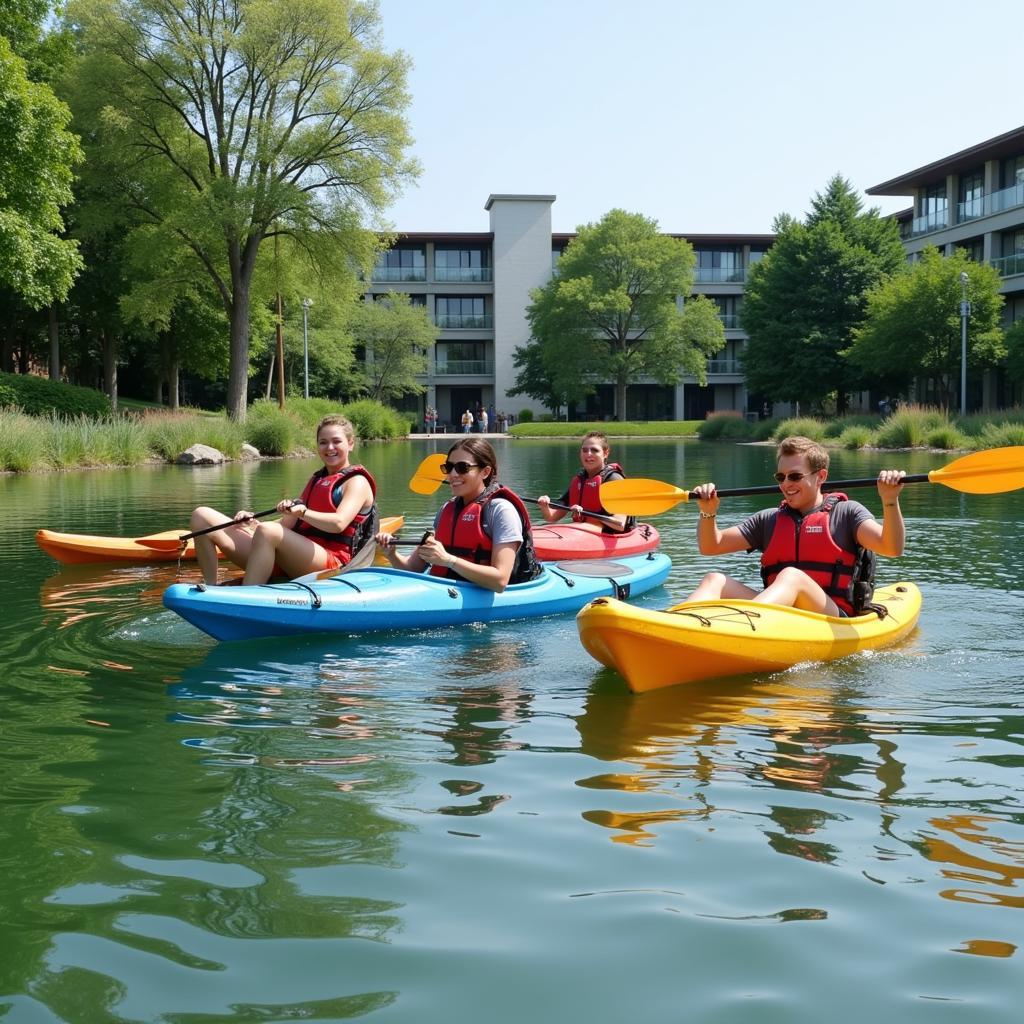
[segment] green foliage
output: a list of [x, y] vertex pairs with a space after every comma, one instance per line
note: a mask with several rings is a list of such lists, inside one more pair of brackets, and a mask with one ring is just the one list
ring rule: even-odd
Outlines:
[[517, 420], [517, 425], [522, 424], [531, 423], [534, 419], [534, 413], [532, 409], [524, 408], [518, 413]]
[[1006, 348], [1006, 368], [1008, 377], [1018, 385], [1024, 385], [1024, 318], [1020, 318], [1005, 331], [1004, 343]]
[[6, 407], [0, 407], [0, 470], [12, 472], [26, 472], [44, 467], [46, 461], [46, 441], [40, 429], [39, 421], [17, 409]]
[[928, 431], [925, 437], [925, 445], [930, 448], [948, 450], [969, 449], [973, 447], [971, 439], [953, 424], [948, 423]]
[[982, 431], [978, 448], [988, 448], [1024, 445], [1024, 421], [1019, 417], [1014, 421], [1007, 421], [1000, 424], [992, 423], [986, 424]]
[[903, 393], [913, 378], [924, 375], [944, 408], [949, 408], [959, 390], [962, 338], [960, 274], [968, 276], [967, 294], [971, 309], [968, 325], [968, 372], [994, 366], [1006, 353], [999, 321], [1003, 300], [1000, 294], [1001, 280], [995, 268], [972, 261], [961, 248], [947, 258], [932, 246], [923, 250], [920, 260], [903, 273], [878, 284], [869, 294], [865, 323], [856, 330], [847, 356], [875, 383], [892, 393]]
[[752, 424], [748, 424], [744, 416], [736, 411], [710, 412], [705, 420], [698, 425], [697, 434], [703, 440], [744, 439], [753, 436]]
[[706, 358], [724, 346], [724, 331], [711, 302], [696, 299], [679, 310], [676, 298], [689, 295], [695, 258], [690, 243], [659, 233], [656, 221], [615, 208], [596, 224], [582, 225], [559, 259], [556, 272], [547, 285], [534, 291], [527, 313], [533, 341], [541, 347], [540, 364], [550, 384], [550, 396], [573, 402], [592, 392], [597, 381], [610, 378], [616, 382], [616, 411], [624, 421], [627, 387], [641, 377], [652, 377], [664, 385], [674, 385], [689, 372], [702, 383], [706, 380]]
[[362, 440], [389, 439], [407, 436], [409, 424], [404, 415], [372, 399], [363, 399], [342, 405], [341, 411], [352, 423], [358, 438]]
[[948, 415], [944, 410], [926, 407], [909, 405], [902, 407], [885, 419], [876, 433], [877, 444], [881, 447], [896, 448], [922, 447], [928, 444], [928, 437], [933, 432], [950, 425]]
[[94, 389], [66, 384], [29, 374], [16, 374], [0, 373], [0, 405], [16, 406], [28, 415], [46, 415], [52, 413], [67, 417], [82, 415], [100, 416], [111, 413], [109, 398]]
[[348, 322], [353, 338], [365, 347], [364, 386], [370, 398], [379, 402], [398, 399], [408, 394], [422, 394], [425, 390], [416, 377], [427, 372], [427, 352], [434, 348], [435, 328], [425, 307], [412, 305], [409, 295], [393, 291], [385, 297], [373, 302], [358, 301], [350, 306]]
[[558, 371], [557, 360], [550, 370], [545, 359], [546, 354], [550, 357], [557, 355], [556, 346], [545, 346], [535, 340], [524, 346], [514, 347], [513, 366], [518, 370], [513, 387], [506, 392], [510, 396], [525, 395], [542, 403], [552, 414], [556, 414], [560, 407], [570, 401], [583, 399], [593, 386], [581, 379], [571, 395], [564, 390], [565, 384]]
[[873, 432], [868, 426], [857, 424], [852, 424], [845, 427], [838, 436], [838, 442], [843, 448], [854, 450], [871, 445], [873, 440]]
[[116, 465], [133, 466], [144, 463], [152, 455], [137, 421], [131, 417], [109, 416], [98, 419], [83, 415], [72, 418], [51, 415], [40, 424], [44, 441], [46, 462], [54, 469], [70, 469], [83, 467]]
[[560, 437], [581, 438], [588, 430], [599, 429], [610, 438], [649, 437], [692, 437], [696, 435], [700, 421], [656, 421], [634, 422], [555, 421], [549, 422], [543, 420], [538, 422], [518, 423], [509, 429], [509, 435], [520, 438], [539, 437]]
[[882, 419], [879, 414], [852, 414], [830, 420], [825, 426], [824, 437], [829, 438], [840, 438], [850, 427], [865, 427], [870, 434], [878, 427]]
[[296, 413], [280, 410], [276, 403], [265, 401], [259, 401], [251, 405], [245, 423], [245, 431], [246, 441], [257, 449], [264, 456], [282, 456], [293, 452], [305, 442], [306, 447], [310, 443], [308, 439], [312, 437], [315, 425], [306, 425]]
[[823, 421], [809, 417], [791, 417], [778, 422], [773, 433], [773, 439], [779, 441], [790, 436], [803, 436], [815, 441], [822, 442], [826, 441], [826, 425]]
[[72, 199], [73, 166], [83, 158], [78, 140], [67, 128], [71, 113], [46, 84], [30, 81], [25, 62], [14, 53], [8, 40], [0, 34], [0, 284], [21, 297], [29, 307], [37, 309], [65, 297], [81, 264], [77, 243], [58, 236], [64, 226], [61, 211]]
[[843, 354], [852, 342], [853, 332], [863, 320], [869, 288], [902, 268], [905, 259], [895, 222], [872, 209], [865, 211], [849, 183], [837, 175], [828, 184], [825, 193], [816, 195], [805, 224], [786, 216], [777, 219], [778, 236], [770, 250], [749, 271], [743, 306], [743, 324], [750, 338], [741, 358], [748, 389], [783, 400], [814, 406], [834, 392], [838, 411], [844, 412], [847, 393], [862, 385], [859, 368], [852, 367]]
[[173, 461], [183, 452], [193, 445], [199, 443], [206, 443], [207, 434], [207, 420], [189, 412], [157, 411], [142, 416], [141, 424], [147, 447], [167, 461]]

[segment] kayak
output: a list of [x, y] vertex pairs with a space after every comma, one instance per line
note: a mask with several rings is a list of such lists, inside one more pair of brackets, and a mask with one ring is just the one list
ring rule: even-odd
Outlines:
[[538, 579], [510, 586], [500, 594], [471, 583], [390, 568], [369, 568], [334, 574], [310, 574], [293, 581], [256, 586], [210, 587], [175, 583], [164, 592], [163, 604], [219, 641], [318, 633], [360, 634], [373, 631], [414, 630], [576, 612], [590, 600], [607, 594], [622, 599], [645, 592], [665, 582], [671, 566], [670, 559], [660, 551], [614, 560], [579, 560], [544, 564]]
[[640, 523], [632, 530], [615, 534], [602, 533], [600, 527], [584, 523], [559, 523], [533, 526], [532, 530], [538, 561], [555, 561], [574, 559], [616, 558], [645, 553], [658, 547], [660, 540], [659, 531], [652, 524]]
[[873, 602], [885, 609], [884, 617], [872, 611], [850, 618], [832, 617], [788, 607], [741, 600], [687, 601], [665, 610], [636, 609], [617, 600], [602, 597], [584, 607], [576, 618], [583, 647], [599, 662], [617, 671], [635, 693], [673, 685], [735, 675], [781, 671], [802, 662], [827, 661], [896, 643], [916, 626], [921, 608], [921, 593], [915, 584], [902, 582], [876, 589]]
[[[175, 562], [181, 559], [195, 559], [194, 543], [189, 540], [182, 550], [178, 540], [183, 530], [171, 530], [136, 538], [126, 538], [64, 533], [41, 529], [36, 534], [36, 542], [43, 551], [64, 564], [89, 564], [111, 562], [145, 563], [152, 562]], [[381, 529], [392, 534], [404, 524], [404, 516], [381, 518]]]

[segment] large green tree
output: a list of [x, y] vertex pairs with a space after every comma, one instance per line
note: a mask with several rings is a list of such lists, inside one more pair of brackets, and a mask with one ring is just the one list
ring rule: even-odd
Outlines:
[[15, 54], [7, 39], [0, 35], [0, 287], [8, 288], [31, 308], [37, 309], [65, 297], [81, 264], [77, 243], [59, 236], [64, 226], [61, 209], [70, 202], [74, 166], [82, 157], [77, 138], [68, 130], [70, 112], [47, 85], [29, 79], [25, 61]]
[[427, 352], [433, 347], [436, 331], [425, 308], [412, 305], [408, 295], [395, 292], [369, 303], [364, 301], [354, 304], [349, 321], [351, 334], [356, 342], [364, 347], [365, 389], [369, 396], [379, 401], [395, 400], [406, 394], [418, 394], [426, 390], [415, 378], [427, 372]]
[[946, 258], [931, 246], [922, 251], [920, 260], [899, 275], [880, 283], [869, 293], [865, 323], [856, 331], [848, 354], [851, 362], [877, 378], [896, 382], [903, 391], [914, 378], [923, 377], [944, 408], [949, 408], [959, 391], [962, 346], [961, 273], [966, 273], [970, 314], [967, 321], [967, 350], [968, 372], [994, 366], [1007, 353], [1000, 318], [1003, 301], [1000, 291], [1001, 277], [993, 267], [971, 261], [962, 248]]
[[1024, 319], [1018, 319], [1005, 331], [1005, 343], [1007, 351], [1006, 360], [1007, 374], [1011, 381], [1019, 388], [1024, 387]]
[[864, 317], [868, 291], [881, 280], [901, 269], [906, 260], [895, 223], [874, 208], [864, 211], [849, 182], [837, 175], [814, 198], [804, 223], [784, 214], [775, 220], [776, 241], [766, 255], [750, 269], [743, 304], [743, 325], [750, 338], [742, 356], [747, 388], [776, 400], [819, 405], [833, 395], [839, 414], [845, 410], [848, 392], [863, 385], [858, 372], [843, 355]]
[[91, 151], [137, 224], [156, 228], [168, 250], [182, 248], [211, 279], [230, 323], [227, 411], [237, 420], [245, 417], [249, 368], [252, 283], [264, 241], [278, 237], [292, 239], [323, 280], [369, 267], [379, 246], [377, 233], [368, 229], [417, 168], [404, 154], [410, 140], [405, 119], [407, 57], [382, 50], [376, 3], [352, 0], [74, 0], [69, 11], [81, 31], [85, 55], [76, 84], [98, 114], [96, 144]]
[[679, 306], [679, 299], [688, 296], [693, 281], [694, 253], [688, 242], [660, 233], [656, 221], [615, 208], [595, 224], [582, 225], [559, 259], [556, 272], [547, 286], [535, 290], [527, 312], [533, 343], [540, 347], [542, 364], [552, 376], [555, 393], [591, 392], [602, 379], [615, 381], [617, 416], [625, 420], [627, 386], [646, 376], [673, 386], [689, 373], [705, 383], [707, 357], [725, 346], [724, 330], [712, 303], [700, 297]]

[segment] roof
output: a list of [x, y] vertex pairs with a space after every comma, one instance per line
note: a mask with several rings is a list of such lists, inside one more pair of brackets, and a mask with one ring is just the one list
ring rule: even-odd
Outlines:
[[1024, 125], [1008, 132], [933, 162], [867, 189], [867, 194], [901, 196], [912, 194], [915, 188], [932, 183], [948, 175], [974, 170], [986, 161], [999, 159], [1024, 154]]

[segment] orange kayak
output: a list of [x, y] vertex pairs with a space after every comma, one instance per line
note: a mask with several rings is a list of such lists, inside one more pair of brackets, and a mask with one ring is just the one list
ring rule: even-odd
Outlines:
[[[179, 559], [195, 559], [195, 549], [191, 540], [182, 548], [178, 540], [183, 531], [179, 530], [166, 531], [137, 538], [124, 538], [65, 533], [42, 529], [36, 533], [36, 542], [43, 551], [64, 564], [93, 564], [110, 562], [143, 563], [175, 562]], [[392, 534], [404, 524], [404, 516], [382, 517], [380, 528]]]

